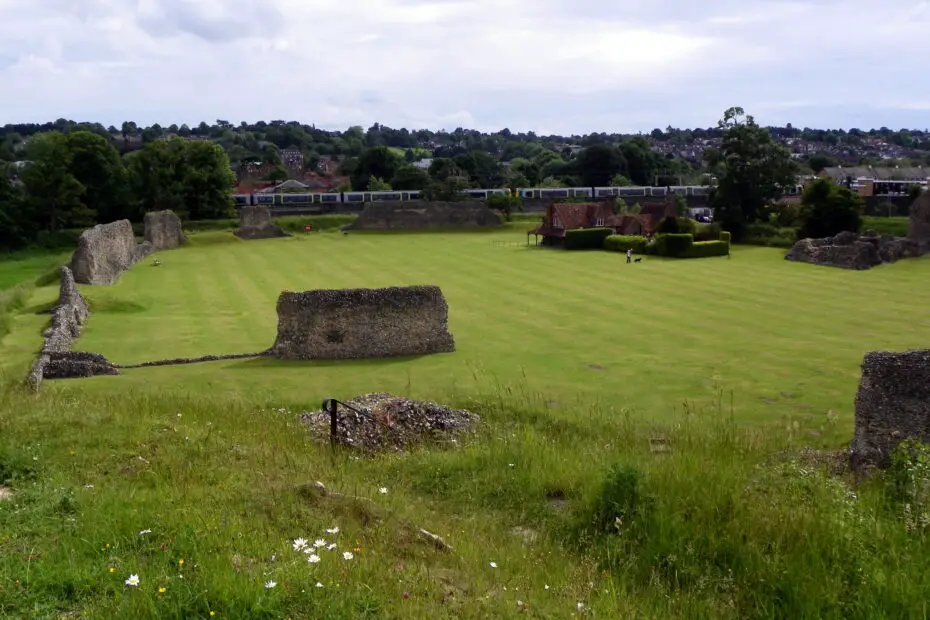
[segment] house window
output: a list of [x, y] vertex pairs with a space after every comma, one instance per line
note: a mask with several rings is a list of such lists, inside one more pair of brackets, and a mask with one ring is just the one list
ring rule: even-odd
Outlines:
[[605, 222], [603, 218], [597, 218], [595, 221], [595, 226], [598, 227], [603, 227]]
[[557, 217], [553, 219], [553, 226], [556, 228], [563, 228], [561, 220]]

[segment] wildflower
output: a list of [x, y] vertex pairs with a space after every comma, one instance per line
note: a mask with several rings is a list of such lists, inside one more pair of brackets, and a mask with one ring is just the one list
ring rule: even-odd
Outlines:
[[89, 489], [93, 489], [94, 487], [94, 485], [92, 484], [86, 484], [84, 488]]
[[140, 582], [139, 576], [135, 574], [131, 574], [125, 581], [125, 585], [129, 586], [134, 587], [138, 586]]
[[277, 584], [274, 580], [268, 580], [264, 585], [265, 588], [268, 589], [274, 588]]
[[522, 608], [524, 605], [524, 604], [522, 600], [517, 600], [516, 602], [517, 606]]
[[166, 592], [166, 588], [164, 587], [159, 587], [158, 592], [160, 593], [164, 593]]
[[110, 567], [109, 570], [110, 574], [115, 573], [116, 568]]
[[343, 559], [347, 561], [352, 560], [354, 556], [352, 552], [343, 552]]
[[583, 603], [582, 602], [578, 602], [577, 605], [577, 609], [581, 612], [584, 608], [585, 607]]
[[335, 535], [336, 534], [340, 531], [339, 527], [334, 527], [329, 529], [325, 530], [327, 534]]
[[544, 585], [544, 589], [547, 590], [549, 590], [549, 585]]
[[311, 563], [319, 563], [321, 559], [318, 555], [314, 554], [310, 554], [308, 557], [308, 562]]
[[295, 551], [300, 551], [304, 549], [308, 544], [306, 539], [302, 538], [298, 538], [293, 541], [292, 546]]
[[315, 585], [315, 587], [319, 588], [323, 588], [324, 587], [322, 583], [321, 582], [317, 582]]
[[153, 531], [150, 529], [144, 529], [140, 531], [139, 532], [140, 537], [141, 536], [151, 533]]
[[335, 549], [336, 549], [337, 545], [334, 543], [327, 546], [326, 549], [331, 551]]
[[327, 543], [324, 539], [318, 539], [314, 542], [313, 546], [316, 548], [326, 547]]
[[216, 612], [211, 610], [209, 614], [212, 617], [214, 617]]
[[386, 487], [383, 487], [379, 488], [379, 493], [382, 494], [387, 494], [388, 492], [388, 488]]
[[496, 562], [492, 561], [488, 563], [491, 568], [497, 568], [498, 566]]
[[179, 566], [183, 566], [184, 564], [184, 559], [179, 559], [178, 564]]

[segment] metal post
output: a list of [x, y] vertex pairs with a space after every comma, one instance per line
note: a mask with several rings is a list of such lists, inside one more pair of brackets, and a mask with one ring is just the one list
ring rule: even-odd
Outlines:
[[330, 415], [330, 438], [331, 448], [335, 449], [338, 429], [337, 412], [338, 400], [330, 398], [323, 401], [323, 409], [329, 411]]

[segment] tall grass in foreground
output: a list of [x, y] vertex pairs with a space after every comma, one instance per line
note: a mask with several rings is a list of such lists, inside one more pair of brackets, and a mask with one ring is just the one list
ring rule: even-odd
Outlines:
[[33, 286], [26, 284], [22, 284], [0, 292], [0, 338], [6, 336], [12, 329], [14, 313], [25, 306], [32, 292]]
[[[11, 500], [0, 503], [0, 616], [12, 618], [51, 618], [82, 611], [95, 618], [468, 618], [547, 617], [897, 618], [922, 616], [930, 575], [930, 549], [923, 528], [904, 518], [909, 495], [887, 493], [880, 477], [855, 489], [847, 478], [829, 474], [826, 457], [802, 451], [791, 435], [776, 427], [738, 427], [720, 398], [660, 424], [602, 404], [579, 405], [571, 416], [553, 416], [544, 398], [531, 395], [454, 396], [447, 401], [477, 411], [484, 421], [476, 439], [449, 447], [424, 446], [410, 453], [367, 457], [310, 443], [295, 411], [269, 403], [262, 407], [218, 394], [99, 394], [76, 400], [52, 381], [37, 398], [7, 380], [0, 401], [0, 479], [14, 491]], [[292, 545], [298, 537], [339, 546], [317, 548], [318, 563]], [[443, 553], [418, 536], [421, 526], [443, 537], [455, 550]], [[318, 480], [346, 496], [323, 496], [313, 484]], [[923, 469], [906, 468], [908, 485]]]

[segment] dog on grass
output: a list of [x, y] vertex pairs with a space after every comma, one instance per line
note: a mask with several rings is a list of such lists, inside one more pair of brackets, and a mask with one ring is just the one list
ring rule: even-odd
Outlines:
[[638, 258], [640, 257], [634, 259], [634, 262], [637, 263], [641, 262], [642, 258]]

